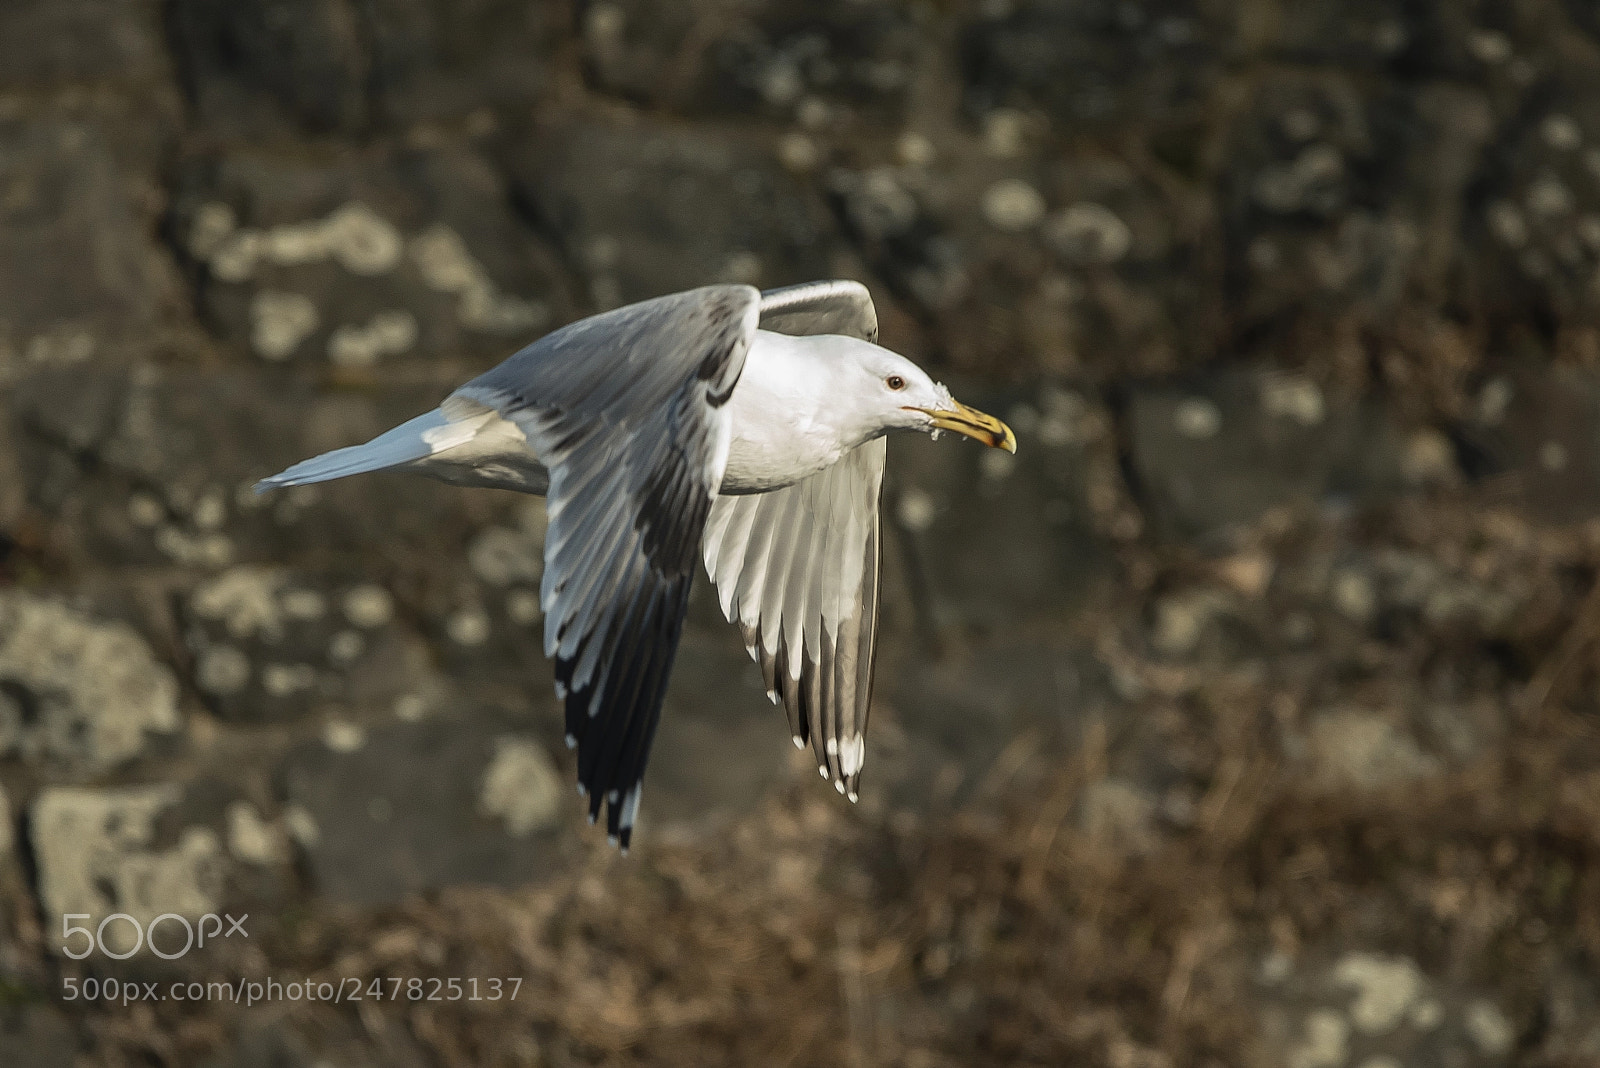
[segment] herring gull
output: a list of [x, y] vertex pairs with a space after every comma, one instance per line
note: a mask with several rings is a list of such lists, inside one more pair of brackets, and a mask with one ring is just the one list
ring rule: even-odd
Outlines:
[[258, 492], [391, 468], [415, 471], [456, 484], [506, 488], [549, 497], [541, 591], [545, 653], [555, 661], [555, 689], [565, 704], [567, 743], [577, 749], [577, 777], [593, 823], [604, 804], [609, 837], [626, 849], [637, 816], [643, 773], [682, 626], [697, 555], [702, 557], [728, 620], [737, 624], [774, 703], [784, 704], [796, 746], [812, 745], [821, 773], [854, 802], [862, 769], [878, 609], [881, 489], [887, 431], [950, 431], [1014, 453], [1015, 437], [1001, 421], [962, 404], [911, 361], [877, 345], [877, 317], [868, 289], [853, 281], [821, 281], [762, 292], [746, 285], [714, 285], [644, 301], [585, 318], [544, 336], [450, 394], [438, 407], [362, 444], [310, 458], [258, 483]]

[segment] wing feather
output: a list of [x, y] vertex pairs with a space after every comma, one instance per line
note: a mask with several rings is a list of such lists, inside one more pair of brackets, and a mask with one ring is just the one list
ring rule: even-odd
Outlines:
[[842, 334], [876, 342], [878, 334], [877, 316], [869, 291], [861, 283], [851, 280], [831, 280], [806, 283], [764, 291], [761, 303], [761, 329], [797, 335]]
[[696, 555], [725, 465], [730, 429], [725, 403], [739, 376], [759, 317], [759, 294], [747, 286], [714, 286], [636, 304], [574, 323], [539, 340], [457, 391], [458, 397], [485, 405], [516, 424], [550, 472], [548, 527], [540, 599], [546, 613], [544, 642], [565, 707], [568, 738], [578, 749], [578, 777], [594, 820], [605, 810], [608, 832], [626, 849], [638, 809], [640, 786], [682, 627]]
[[790, 487], [762, 494], [717, 497], [708, 526], [720, 534], [704, 543], [706, 568], [719, 589], [726, 616], [739, 626], [747, 646], [760, 664], [765, 684], [783, 702], [798, 743], [811, 743], [820, 771], [853, 798], [857, 793], [871, 693], [879, 576], [879, 508], [885, 452], [882, 438], [859, 447], [833, 466]]
[[[723, 613], [738, 626], [773, 700], [783, 703], [797, 746], [812, 745], [821, 772], [855, 800], [864, 751], [864, 738], [871, 695], [879, 584], [879, 509], [885, 449], [882, 439], [863, 445], [832, 467], [788, 488], [760, 495], [720, 497], [713, 504], [704, 551], [707, 569], [717, 587]], [[846, 333], [875, 343], [878, 333], [876, 312], [867, 288], [854, 281], [823, 281], [766, 291], [761, 298], [761, 329], [794, 334]]]

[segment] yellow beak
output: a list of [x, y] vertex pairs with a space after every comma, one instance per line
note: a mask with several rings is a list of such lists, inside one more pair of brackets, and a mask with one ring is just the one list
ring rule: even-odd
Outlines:
[[953, 402], [954, 407], [949, 410], [917, 408], [909, 409], [929, 414], [936, 429], [947, 430], [973, 438], [988, 446], [1001, 449], [1014, 454], [1016, 450], [1015, 436], [1010, 428], [999, 419], [958, 402]]

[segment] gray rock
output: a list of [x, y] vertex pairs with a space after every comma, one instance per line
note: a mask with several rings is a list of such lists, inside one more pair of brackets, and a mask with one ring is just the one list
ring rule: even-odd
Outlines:
[[175, 375], [149, 364], [125, 371], [98, 364], [71, 370], [35, 371], [17, 385], [14, 398], [29, 499], [48, 511], [87, 509], [91, 518], [71, 529], [77, 543], [62, 544], [59, 551], [80, 550], [100, 561], [144, 564], [165, 561], [212, 568], [231, 561], [235, 547], [230, 537], [236, 484], [261, 470], [260, 442], [283, 438], [270, 427], [296, 423], [291, 406], [236, 376]]
[[361, 35], [357, 24], [340, 5], [319, 0], [266, 0], [258, 3], [234, 4], [187, 0], [173, 6], [172, 21], [175, 43], [201, 110], [218, 123], [239, 109], [258, 121], [263, 105], [276, 104], [314, 129], [359, 128], [367, 118], [367, 102], [361, 81]]
[[1053, 246], [1070, 262], [1081, 265], [1111, 264], [1125, 258], [1133, 242], [1132, 232], [1122, 218], [1105, 206], [1091, 201], [1079, 201], [1066, 208], [1049, 223], [1047, 235]]
[[87, 1044], [60, 1010], [53, 1005], [23, 1002], [9, 1004], [0, 1009], [0, 1060], [7, 1064], [26, 1065], [30, 1068], [71, 1068], [78, 1063], [78, 1056]]
[[0, 386], [36, 367], [75, 367], [95, 357], [136, 349], [147, 340], [144, 333], [166, 296], [155, 245], [148, 238], [122, 173], [127, 161], [119, 159], [106, 132], [90, 121], [43, 120], [25, 121], [0, 115], [0, 186], [10, 191], [0, 202]]
[[180, 728], [176, 681], [166, 667], [155, 660], [145, 642], [127, 624], [94, 620], [56, 602], [17, 592], [0, 592], [0, 751], [29, 760], [58, 765], [80, 774], [106, 770], [145, 752], [151, 734], [171, 734]]
[[521, 192], [560, 237], [565, 252], [586, 278], [592, 303], [605, 308], [713, 281], [737, 281], [769, 286], [828, 275], [833, 232], [823, 207], [750, 138], [729, 131], [691, 130], [664, 124], [638, 123], [621, 128], [592, 120], [544, 131], [514, 155], [511, 165]]
[[[315, 891], [333, 900], [365, 904], [394, 901], [413, 893], [460, 883], [516, 885], [556, 871], [561, 863], [560, 834], [577, 833], [576, 806], [558, 805], [549, 794], [554, 775], [522, 746], [539, 744], [504, 717], [485, 712], [374, 726], [337, 748], [318, 740], [291, 751], [280, 772], [290, 828], [303, 848]], [[528, 781], [508, 781], [510, 771], [530, 772]], [[567, 825], [554, 817], [559, 807]]]
[[1135, 488], [1165, 534], [1183, 536], [1203, 535], [1253, 520], [1270, 508], [1288, 505], [1310, 506], [1331, 497], [1357, 501], [1374, 499], [1403, 487], [1401, 438], [1376, 407], [1310, 404], [1287, 390], [1284, 378], [1231, 370], [1184, 392], [1166, 388], [1135, 391], [1128, 409], [1131, 459], [1137, 479]]
[[390, 1018], [379, 1014], [359, 1028], [349, 1022], [320, 1020], [312, 1027], [282, 1020], [277, 1014], [261, 1013], [246, 1018], [229, 1042], [227, 1048], [202, 1062], [203, 1068], [314, 1068], [336, 1064], [346, 1068], [423, 1068], [432, 1062], [408, 1030]]
[[440, 372], [439, 359], [473, 353], [501, 358], [569, 316], [558, 265], [534, 233], [511, 210], [501, 177], [474, 151], [458, 146], [443, 146], [370, 162], [243, 151], [192, 165], [174, 209], [174, 224], [186, 253], [207, 283], [199, 291], [211, 320], [233, 344], [267, 361], [330, 365], [358, 378], [413, 361]]
[[397, 697], [420, 684], [423, 656], [393, 619], [386, 592], [373, 585], [346, 586], [322, 576], [247, 566], [232, 568], [199, 585], [185, 602], [186, 636], [194, 657], [196, 686], [215, 712], [226, 720], [256, 723], [294, 720], [319, 713], [329, 702], [356, 709], [388, 709]]
[[[910, 190], [892, 167], [878, 167], [860, 171], [838, 168], [827, 174], [826, 186], [847, 234], [859, 245], [872, 268], [896, 290], [912, 298], [922, 310], [932, 313], [949, 313], [971, 294], [973, 242], [961, 240], [958, 223], [929, 204], [925, 191]], [[983, 220], [979, 189], [969, 191], [973, 219]]]
[[[1044, 746], [1080, 744], [1086, 724], [1115, 713], [1107, 671], [1082, 648], [1042, 642], [1022, 631], [1007, 628], [983, 641], [970, 641], [942, 651], [924, 636], [889, 630], [880, 637], [878, 703], [892, 707], [905, 751], [891, 755], [885, 752], [883, 729], [868, 738], [867, 773], [862, 785], [863, 796], [883, 788], [896, 805], [923, 812], [933, 803], [960, 803], [992, 771], [1005, 748], [1031, 736]], [[904, 619], [911, 606], [902, 605], [892, 618]]]
[[123, 80], [156, 80], [166, 75], [158, 4], [146, 0], [16, 0], [0, 10], [0, 83], [13, 87], [101, 79], [111, 75]]
[[[1446, 286], [1480, 152], [1492, 129], [1490, 102], [1480, 93], [1441, 86], [1401, 97], [1386, 92], [1346, 70], [1287, 71], [1265, 77], [1251, 88], [1251, 100], [1229, 131], [1218, 206], [1229, 214], [1224, 233], [1239, 313], [1269, 340], [1266, 351], [1299, 351], [1305, 342], [1280, 331], [1293, 321], [1301, 331], [1340, 321], [1360, 321], [1394, 311], [1414, 286]], [[1373, 33], [1373, 23], [1362, 22], [1363, 32]]]
[[1498, 314], [1514, 313], [1513, 308], [1536, 306], [1563, 318], [1592, 322], [1600, 309], [1591, 281], [1600, 264], [1600, 196], [1594, 189], [1594, 173], [1600, 158], [1594, 145], [1600, 138], [1600, 114], [1557, 97], [1542, 106], [1525, 110], [1492, 130], [1493, 138], [1484, 150], [1473, 214], [1464, 221], [1461, 252], [1466, 284], [1483, 306]]
[[643, 103], [701, 113], [788, 115], [809, 108], [866, 113], [879, 121], [895, 121], [901, 111], [928, 43], [927, 28], [907, 11], [888, 5], [865, 5], [843, 0], [771, 0], [720, 11], [711, 16], [696, 4], [662, 5], [634, 0], [612, 0], [588, 5], [583, 12], [581, 40], [590, 76], [600, 90]]
[[372, 116], [377, 124], [389, 126], [466, 116], [471, 120], [481, 119], [489, 108], [501, 113], [525, 112], [548, 99], [557, 58], [570, 15], [556, 8], [510, 0], [481, 0], [467, 7], [449, 0], [389, 0], [370, 7], [367, 24], [370, 35]]
[[308, 383], [269, 387], [239, 371], [185, 374], [140, 367], [133, 375], [107, 370], [31, 375], [16, 389], [21, 464], [28, 500], [47, 515], [76, 517], [60, 525], [55, 554], [84, 564], [182, 568], [185, 587], [246, 560], [291, 564], [303, 552], [324, 570], [331, 553], [353, 568], [348, 588], [379, 577], [372, 569], [374, 546], [414, 575], [426, 573], [431, 588], [447, 588], [468, 571], [461, 546], [514, 502], [497, 495], [475, 494], [413, 476], [380, 474], [257, 497], [251, 489], [255, 481], [309, 455], [365, 440], [434, 406], [466, 369], [436, 386], [397, 385], [379, 392], [321, 390]]
[[[1063, 422], [1039, 425], [1033, 437], [1021, 430], [1017, 455], [984, 449], [963, 438], [948, 436], [937, 442], [911, 435], [892, 439], [885, 495], [889, 520], [901, 523], [909, 562], [927, 599], [919, 608], [932, 611], [934, 624], [1008, 625], [1031, 615], [1056, 614], [1078, 602], [1100, 577], [1108, 563], [1107, 549], [1096, 528], [1087, 497], [1087, 460], [1083, 442], [1072, 436], [1080, 429]], [[1034, 398], [1018, 392], [981, 392], [964, 388], [958, 381], [952, 391], [965, 402], [1005, 417]], [[1081, 425], [1102, 416], [1087, 405], [1078, 414]]]
[[1190, 120], [1221, 72], [1215, 62], [1220, 27], [1186, 3], [1166, 2], [1130, 8], [1109, 4], [1058, 5], [1030, 2], [994, 8], [999, 17], [979, 17], [969, 26], [965, 69], [968, 106], [980, 112], [999, 105], [1032, 104], [1045, 110], [1065, 128], [1109, 128], [1120, 122], [1167, 134]]
[[1600, 379], [1586, 370], [1559, 365], [1546, 368], [1519, 368], [1513, 373], [1493, 376], [1479, 389], [1474, 417], [1462, 428], [1471, 461], [1468, 473], [1477, 478], [1500, 478], [1512, 487], [1520, 504], [1541, 518], [1556, 522], [1580, 521], [1600, 512]]
[[[455, 677], [494, 680], [520, 689], [531, 684], [548, 693], [549, 682], [543, 648], [543, 616], [539, 606], [539, 579], [543, 572], [544, 500], [525, 497], [514, 504], [512, 522], [487, 526], [470, 534], [459, 560], [471, 577], [462, 577], [449, 598], [437, 598], [429, 602], [424, 622], [447, 671]], [[529, 665], [535, 665], [533, 681], [528, 676]]]
[[1514, 633], [1519, 615], [1535, 598], [1534, 586], [1525, 575], [1502, 573], [1485, 576], [1460, 567], [1448, 567], [1427, 553], [1384, 547], [1374, 551], [1345, 554], [1330, 572], [1327, 591], [1334, 606], [1347, 617], [1364, 624], [1393, 626], [1403, 619], [1436, 632], [1461, 632], [1488, 637], [1506, 637]]
[[555, 19], [541, 7], [499, 0], [462, 7], [439, 0], [388, 0], [357, 12], [338, 0], [252, 0], [243, 4], [216, 0], [178, 0], [169, 14], [173, 50], [205, 122], [236, 137], [291, 124], [313, 132], [356, 131], [461, 115], [485, 106], [526, 107], [541, 96], [548, 78], [544, 61]]
[[[711, 834], [752, 810], [789, 779], [792, 748], [785, 714], [766, 699], [759, 670], [741, 648], [736, 630], [722, 619], [709, 588], [702, 587], [681, 641], [644, 784], [636, 848], [646, 848], [653, 840], [690, 839]], [[813, 789], [825, 787], [812, 768], [804, 770]]]
[[625, 1], [588, 4], [582, 12], [581, 40], [589, 74], [599, 89], [637, 101], [681, 103], [699, 94], [699, 82], [706, 76], [703, 45], [686, 55], [685, 46], [695, 47], [687, 40], [697, 27], [696, 9], [693, 4], [663, 5]]
[[1424, 77], [1458, 76], [1472, 69], [1465, 47], [1469, 20], [1451, 18], [1448, 7], [1435, 5], [1408, 6], [1404, 4], [1364, 3], [1360, 0], [1339, 0], [1313, 9], [1296, 7], [1273, 25], [1268, 46], [1306, 57], [1307, 61], [1346, 69], [1379, 71], [1401, 61]]
[[495, 587], [506, 587], [518, 582], [537, 588], [543, 573], [543, 539], [515, 529], [496, 526], [482, 531], [467, 548], [467, 559], [474, 573], [482, 582]]

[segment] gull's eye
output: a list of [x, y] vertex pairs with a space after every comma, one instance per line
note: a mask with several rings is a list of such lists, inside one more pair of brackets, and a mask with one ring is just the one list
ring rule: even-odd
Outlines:
[[886, 384], [889, 389], [896, 391], [904, 389], [906, 384], [904, 378], [898, 375], [891, 375], [886, 378]]

